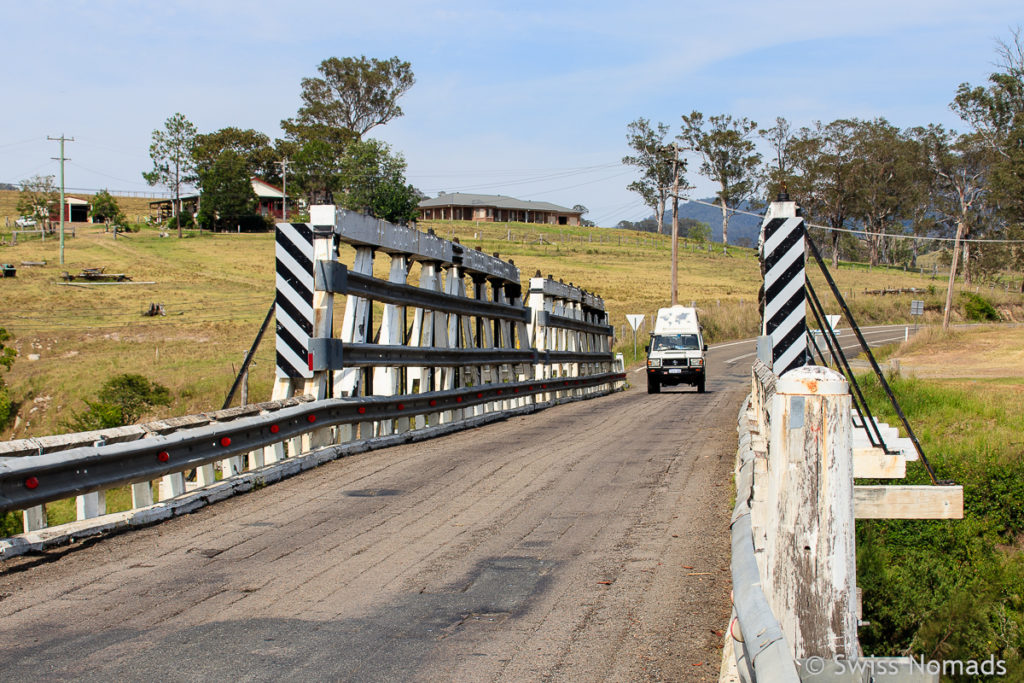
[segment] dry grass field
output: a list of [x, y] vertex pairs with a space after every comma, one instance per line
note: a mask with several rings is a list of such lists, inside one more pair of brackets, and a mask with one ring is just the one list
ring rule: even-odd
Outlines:
[[[178, 415], [219, 408], [274, 296], [273, 234], [193, 234], [185, 239], [163, 238], [153, 228], [114, 237], [97, 226], [83, 225], [65, 245], [65, 266], [58, 265], [57, 239], [20, 240], [17, 246], [0, 246], [0, 262], [17, 265], [17, 277], [0, 279], [0, 325], [10, 332], [19, 355], [11, 371], [3, 374], [18, 405], [18, 417], [0, 433], [1, 438], [18, 438], [59, 432], [72, 411], [81, 411], [106, 379], [118, 373], [139, 373], [170, 388], [175, 403], [152, 417]], [[669, 301], [670, 244], [667, 237], [610, 229], [565, 228], [518, 224], [429, 223], [439, 235], [514, 260], [525, 280], [540, 271], [603, 296], [618, 337], [618, 350], [632, 355], [632, 338], [625, 321], [626, 313], [652, 314]], [[679, 297], [682, 304], [696, 303], [711, 342], [756, 335], [758, 326], [757, 293], [760, 282], [757, 254], [750, 249], [730, 248], [729, 255], [684, 241], [680, 248]], [[926, 301], [925, 325], [941, 317], [943, 280], [897, 270], [843, 266], [836, 277], [862, 322], [908, 322], [911, 297]], [[268, 399], [274, 372], [273, 333], [266, 335], [251, 372], [250, 401]], [[86, 267], [127, 274], [133, 282], [119, 285], [62, 284], [61, 272], [76, 273]], [[1002, 291], [983, 292], [1008, 319], [1021, 320], [1021, 295]], [[918, 287], [922, 293], [890, 296], [865, 295], [863, 290]], [[152, 303], [163, 304], [166, 315], [154, 318], [142, 316]], [[387, 276], [387, 257], [377, 259], [377, 275]], [[826, 290], [819, 275], [811, 275], [820, 294]], [[45, 266], [21, 266], [26, 261], [46, 262]], [[351, 251], [343, 251], [342, 259], [351, 264]], [[418, 271], [414, 268], [409, 282], [418, 282]]]

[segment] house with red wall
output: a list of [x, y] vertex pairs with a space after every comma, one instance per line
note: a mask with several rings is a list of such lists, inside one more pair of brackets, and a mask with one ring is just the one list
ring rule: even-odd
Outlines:
[[437, 197], [422, 200], [418, 205], [419, 220], [459, 220], [485, 222], [516, 222], [579, 226], [582, 212], [546, 202], [528, 201], [500, 195], [489, 195], [462, 193], [442, 193]]

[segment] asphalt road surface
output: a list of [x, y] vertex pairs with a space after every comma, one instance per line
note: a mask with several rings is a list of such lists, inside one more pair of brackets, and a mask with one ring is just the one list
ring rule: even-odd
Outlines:
[[0, 564], [0, 677], [4, 680], [295, 681], [717, 681], [729, 611], [729, 532], [737, 411], [749, 388], [750, 342], [713, 347], [706, 395], [684, 386], [648, 396], [642, 373], [630, 373], [631, 390], [571, 404], [417, 444], [359, 454], [153, 527], [38, 556], [17, 558]]

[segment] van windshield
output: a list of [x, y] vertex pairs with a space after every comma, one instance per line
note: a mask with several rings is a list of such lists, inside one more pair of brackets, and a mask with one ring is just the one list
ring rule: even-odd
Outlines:
[[674, 335], [656, 335], [652, 341], [652, 351], [677, 350], [699, 350], [698, 337], [696, 334], [676, 334]]

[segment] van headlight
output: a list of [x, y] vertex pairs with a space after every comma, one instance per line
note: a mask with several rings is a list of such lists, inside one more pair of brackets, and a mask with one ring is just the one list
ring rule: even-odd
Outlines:
[[702, 358], [692, 358], [689, 363], [693, 366], [698, 367], [702, 367], [704, 364], [704, 359]]
[[647, 359], [647, 368], [660, 368], [662, 364], [662, 360], [659, 358]]

